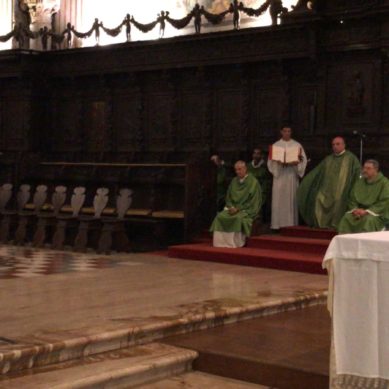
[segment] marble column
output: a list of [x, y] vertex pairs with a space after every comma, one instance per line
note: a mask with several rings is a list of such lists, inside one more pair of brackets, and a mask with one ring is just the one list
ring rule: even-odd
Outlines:
[[[0, 3], [0, 36], [5, 35], [11, 31], [12, 29], [12, 0], [1, 0]], [[4, 43], [0, 43], [0, 50], [8, 49], [11, 48], [12, 43], [10, 39], [9, 41]]]
[[[83, 0], [61, 0], [61, 8], [57, 16], [57, 32], [60, 33], [66, 29], [66, 24], [70, 23], [75, 26], [77, 30], [81, 26], [82, 16], [82, 12]], [[81, 41], [80, 43], [78, 39], [74, 39], [72, 47], [77, 47], [81, 46]]]

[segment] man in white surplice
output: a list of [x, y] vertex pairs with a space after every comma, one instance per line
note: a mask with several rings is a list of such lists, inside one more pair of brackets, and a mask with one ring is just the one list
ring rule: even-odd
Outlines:
[[292, 132], [290, 127], [284, 126], [281, 130], [281, 139], [273, 144], [284, 149], [291, 148], [300, 148], [299, 156], [297, 161], [285, 163], [268, 159], [268, 168], [273, 176], [271, 227], [273, 229], [278, 229], [282, 227], [298, 225], [298, 214], [296, 193], [299, 183], [299, 178], [303, 177], [305, 172], [307, 161], [305, 152], [301, 144], [291, 138]]

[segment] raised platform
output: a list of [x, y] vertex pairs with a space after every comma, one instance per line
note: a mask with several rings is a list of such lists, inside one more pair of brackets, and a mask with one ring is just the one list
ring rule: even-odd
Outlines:
[[82, 360], [87, 357], [117, 350], [121, 350], [153, 342], [168, 336], [190, 332], [318, 304], [323, 304], [326, 300], [327, 279], [319, 276], [265, 269], [253, 269], [214, 263], [202, 264], [163, 257], [159, 255], [133, 254], [107, 256], [1, 246], [0, 267], [1, 322], [0, 345], [0, 370], [6, 380], [15, 372], [27, 369], [44, 367], [66, 361]]
[[266, 235], [251, 237], [247, 243], [247, 247], [233, 249], [212, 247], [211, 241], [191, 244], [173, 246], [169, 247], [169, 256], [176, 258], [226, 263], [246, 266], [261, 267], [319, 274], [326, 274], [321, 265], [323, 257], [332, 237], [336, 235], [336, 231], [321, 229], [312, 229], [301, 226], [282, 228], [279, 235]]

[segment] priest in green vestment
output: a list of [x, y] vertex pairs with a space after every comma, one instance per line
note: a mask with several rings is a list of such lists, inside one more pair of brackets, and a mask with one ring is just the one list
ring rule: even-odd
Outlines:
[[340, 220], [346, 211], [351, 190], [354, 184], [359, 178], [361, 168], [358, 160], [356, 156], [345, 148], [345, 140], [341, 137], [335, 137], [332, 141], [332, 147], [333, 153], [327, 157], [305, 177], [299, 187], [297, 194], [298, 205], [300, 214], [307, 225], [312, 227], [336, 229]]
[[226, 205], [223, 211], [219, 212], [215, 218], [210, 229], [213, 234], [213, 245], [216, 247], [240, 247], [244, 246], [246, 237], [250, 235], [253, 221], [259, 212], [262, 204], [262, 199], [260, 186], [256, 178], [247, 172], [247, 167], [244, 161], [237, 161], [234, 166], [236, 177], [234, 177], [229, 186], [226, 197]]
[[267, 164], [263, 157], [262, 150], [259, 148], [254, 148], [252, 156], [252, 161], [247, 164], [248, 172], [254, 176], [258, 180], [262, 193], [262, 208], [261, 212], [262, 219], [269, 220], [270, 212], [270, 202], [271, 180], [271, 175], [267, 167]]
[[339, 223], [338, 230], [340, 234], [350, 233], [367, 232], [381, 231], [389, 221], [389, 181], [379, 170], [379, 163], [375, 160], [368, 160], [364, 163], [362, 175], [363, 175], [355, 184], [352, 190], [348, 206], [348, 210]]

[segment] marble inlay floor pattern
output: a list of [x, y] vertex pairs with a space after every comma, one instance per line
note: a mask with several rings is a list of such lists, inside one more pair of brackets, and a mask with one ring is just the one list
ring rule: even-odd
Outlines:
[[[271, 310], [282, 305], [304, 304], [318, 298], [324, 303], [328, 280], [326, 276], [193, 261], [185, 261], [144, 254], [126, 254], [106, 256], [44, 250], [38, 250], [1, 246], [1, 253], [8, 252], [8, 258], [22, 258], [27, 251], [31, 269], [35, 267], [33, 259], [45, 257], [53, 264], [48, 267], [63, 270], [56, 272], [34, 272], [34, 277], [3, 278], [0, 283], [0, 372], [47, 364], [149, 341], [182, 331], [190, 331], [238, 320], [248, 314], [262, 308]], [[89, 270], [68, 272], [71, 263], [96, 263], [96, 267], [84, 265], [79, 268]], [[62, 353], [64, 349], [72, 350], [66, 356]]]
[[70, 252], [63, 252], [47, 250], [38, 250], [13, 246], [2, 246], [0, 249], [0, 279], [15, 278], [20, 278], [35, 277], [41, 275], [46, 275], [71, 272], [86, 271], [94, 269], [102, 269], [112, 267], [116, 265], [117, 261], [109, 257], [104, 257], [93, 255], [80, 255]]

